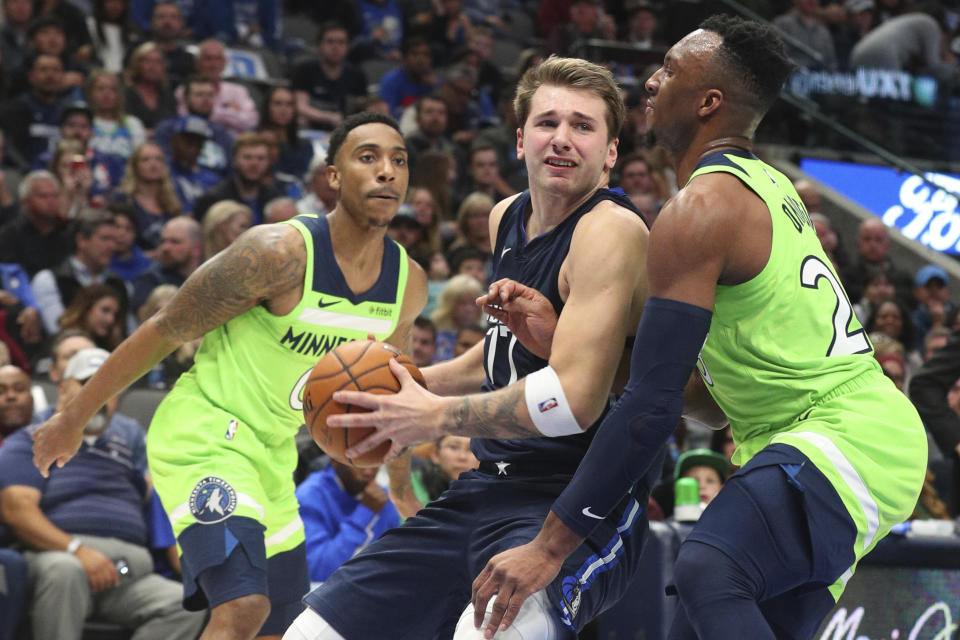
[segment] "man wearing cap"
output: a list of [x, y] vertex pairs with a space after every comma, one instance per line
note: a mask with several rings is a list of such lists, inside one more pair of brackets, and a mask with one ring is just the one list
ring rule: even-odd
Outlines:
[[213, 138], [213, 129], [207, 121], [201, 117], [193, 115], [186, 115], [173, 119], [172, 132], [169, 141], [169, 165], [170, 175], [175, 187], [176, 193], [182, 205], [185, 214], [190, 214], [193, 210], [196, 199], [204, 192], [214, 186], [220, 179], [216, 173], [198, 164], [198, 160], [206, 143]]
[[[183, 97], [186, 108], [185, 114], [201, 118], [207, 123], [212, 133], [204, 143], [202, 150], [196, 161], [199, 166], [208, 169], [221, 177], [226, 177], [230, 169], [229, 159], [233, 143], [233, 137], [224, 126], [210, 120], [216, 98], [216, 86], [210, 79], [195, 75], [187, 79], [183, 86]], [[180, 118], [173, 118], [158, 123], [154, 136], [155, 141], [170, 157], [170, 139], [178, 125]]]
[[[125, 174], [125, 163], [122, 158], [111, 154], [105, 154], [90, 147], [89, 143], [93, 135], [93, 112], [85, 102], [75, 101], [64, 105], [59, 118], [59, 140], [75, 140], [82, 145], [85, 158], [93, 179], [90, 192], [91, 196], [106, 194], [119, 184]], [[38, 155], [33, 164], [33, 169], [45, 169], [49, 166], [53, 151], [48, 150]]]
[[[26, 427], [8, 437], [0, 450], [0, 513], [25, 551], [33, 592], [29, 610], [35, 639], [80, 640], [84, 621], [90, 614], [138, 631], [137, 638], [195, 638], [203, 623], [203, 616], [182, 609], [180, 584], [153, 573], [153, 560], [148, 548], [148, 525], [144, 516], [145, 502], [152, 492], [147, 471], [143, 430], [135, 420], [115, 413], [115, 398], [85, 426], [82, 445], [76, 457], [44, 479], [33, 465], [30, 433], [37, 427]], [[109, 354], [96, 348], [81, 350], [69, 360], [59, 387], [58, 407], [76, 395]]]
[[924, 340], [931, 329], [945, 326], [946, 318], [953, 308], [949, 300], [950, 294], [948, 286], [949, 280], [947, 272], [940, 266], [933, 264], [927, 264], [919, 269], [915, 277], [914, 298], [918, 301], [918, 306], [912, 313], [911, 319], [913, 324], [915, 341], [914, 347], [922, 352], [924, 348]]

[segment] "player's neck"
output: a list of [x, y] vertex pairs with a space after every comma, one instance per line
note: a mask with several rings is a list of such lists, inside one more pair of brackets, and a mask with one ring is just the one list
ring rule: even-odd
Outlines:
[[531, 210], [525, 225], [527, 241], [554, 228], [572, 214], [594, 194], [598, 188], [607, 187], [609, 174], [605, 172], [601, 177], [601, 183], [582, 193], [576, 194], [562, 193], [547, 189], [538, 189], [532, 186], [530, 190], [531, 198]]
[[356, 294], [370, 287], [379, 275], [383, 254], [383, 238], [385, 234], [385, 227], [378, 227], [359, 222], [348, 212], [339, 205], [327, 216], [334, 256], [350, 287]]
[[682, 188], [689, 179], [698, 164], [704, 157], [721, 150], [736, 150], [753, 152], [753, 143], [747, 136], [734, 135], [732, 136], [711, 136], [695, 140], [688, 146], [686, 151], [674, 166], [677, 174], [678, 187]]

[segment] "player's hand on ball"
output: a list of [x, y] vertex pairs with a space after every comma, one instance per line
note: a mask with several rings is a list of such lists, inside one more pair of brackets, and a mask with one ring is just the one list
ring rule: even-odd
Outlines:
[[501, 279], [491, 284], [488, 289], [488, 293], [478, 298], [476, 302], [488, 314], [507, 326], [521, 344], [532, 353], [544, 359], [549, 359], [553, 336], [557, 325], [558, 317], [550, 301], [537, 290], [510, 279]]
[[516, 617], [524, 601], [530, 596], [550, 584], [560, 571], [563, 560], [545, 550], [535, 539], [529, 543], [503, 552], [491, 558], [472, 584], [472, 601], [474, 608], [474, 626], [479, 630], [484, 623], [484, 617], [489, 600], [496, 595], [490, 617], [484, 630], [484, 638], [493, 638], [496, 631], [507, 629]]
[[350, 458], [358, 457], [380, 445], [383, 441], [392, 440], [393, 445], [384, 460], [390, 460], [401, 454], [406, 447], [416, 443], [433, 440], [441, 435], [440, 410], [442, 403], [439, 397], [431, 393], [417, 383], [405, 367], [394, 359], [389, 362], [390, 369], [401, 385], [400, 391], [395, 394], [385, 395], [354, 391], [337, 391], [333, 397], [335, 401], [368, 409], [370, 412], [332, 415], [327, 418], [327, 426], [343, 428], [374, 427], [378, 430], [346, 451]]

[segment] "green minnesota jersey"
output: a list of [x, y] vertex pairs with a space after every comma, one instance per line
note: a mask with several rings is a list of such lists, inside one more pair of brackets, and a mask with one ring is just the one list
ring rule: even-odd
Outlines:
[[698, 363], [700, 373], [717, 402], [729, 419], [735, 439], [738, 444], [792, 423], [841, 386], [861, 376], [884, 377], [872, 353], [872, 347], [832, 266], [822, 249], [809, 216], [788, 178], [746, 151], [723, 151], [704, 158], [691, 176], [691, 180], [706, 173], [725, 172], [734, 175], [763, 200], [771, 213], [772, 241], [769, 259], [762, 272], [748, 282], [733, 286], [718, 286], [712, 323]]
[[192, 368], [180, 380], [172, 392], [197, 390], [212, 404], [227, 411], [256, 431], [263, 442], [277, 442], [291, 437], [302, 422], [302, 393], [310, 370], [322, 356], [344, 342], [365, 338], [371, 332], [381, 341], [392, 334], [398, 322], [407, 280], [408, 264], [405, 251], [389, 238], [384, 237], [384, 254], [379, 279], [371, 289], [357, 296], [351, 292], [334, 258], [327, 218], [315, 215], [301, 215], [287, 222], [302, 233], [306, 248], [306, 265], [303, 296], [295, 308], [284, 316], [273, 315], [264, 306], [256, 306], [205, 335]]

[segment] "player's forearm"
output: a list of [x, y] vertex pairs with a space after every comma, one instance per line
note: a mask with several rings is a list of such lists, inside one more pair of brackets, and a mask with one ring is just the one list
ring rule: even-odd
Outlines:
[[492, 392], [449, 398], [445, 398], [441, 418], [443, 432], [447, 434], [481, 438], [517, 438], [538, 437], [542, 435], [535, 427], [527, 409], [525, 398], [525, 380], [521, 380], [516, 383]]
[[451, 396], [475, 393], [479, 391], [485, 377], [482, 364], [483, 352], [483, 345], [482, 341], [459, 357], [427, 367], [422, 370], [428, 389], [432, 392], [442, 396]]

